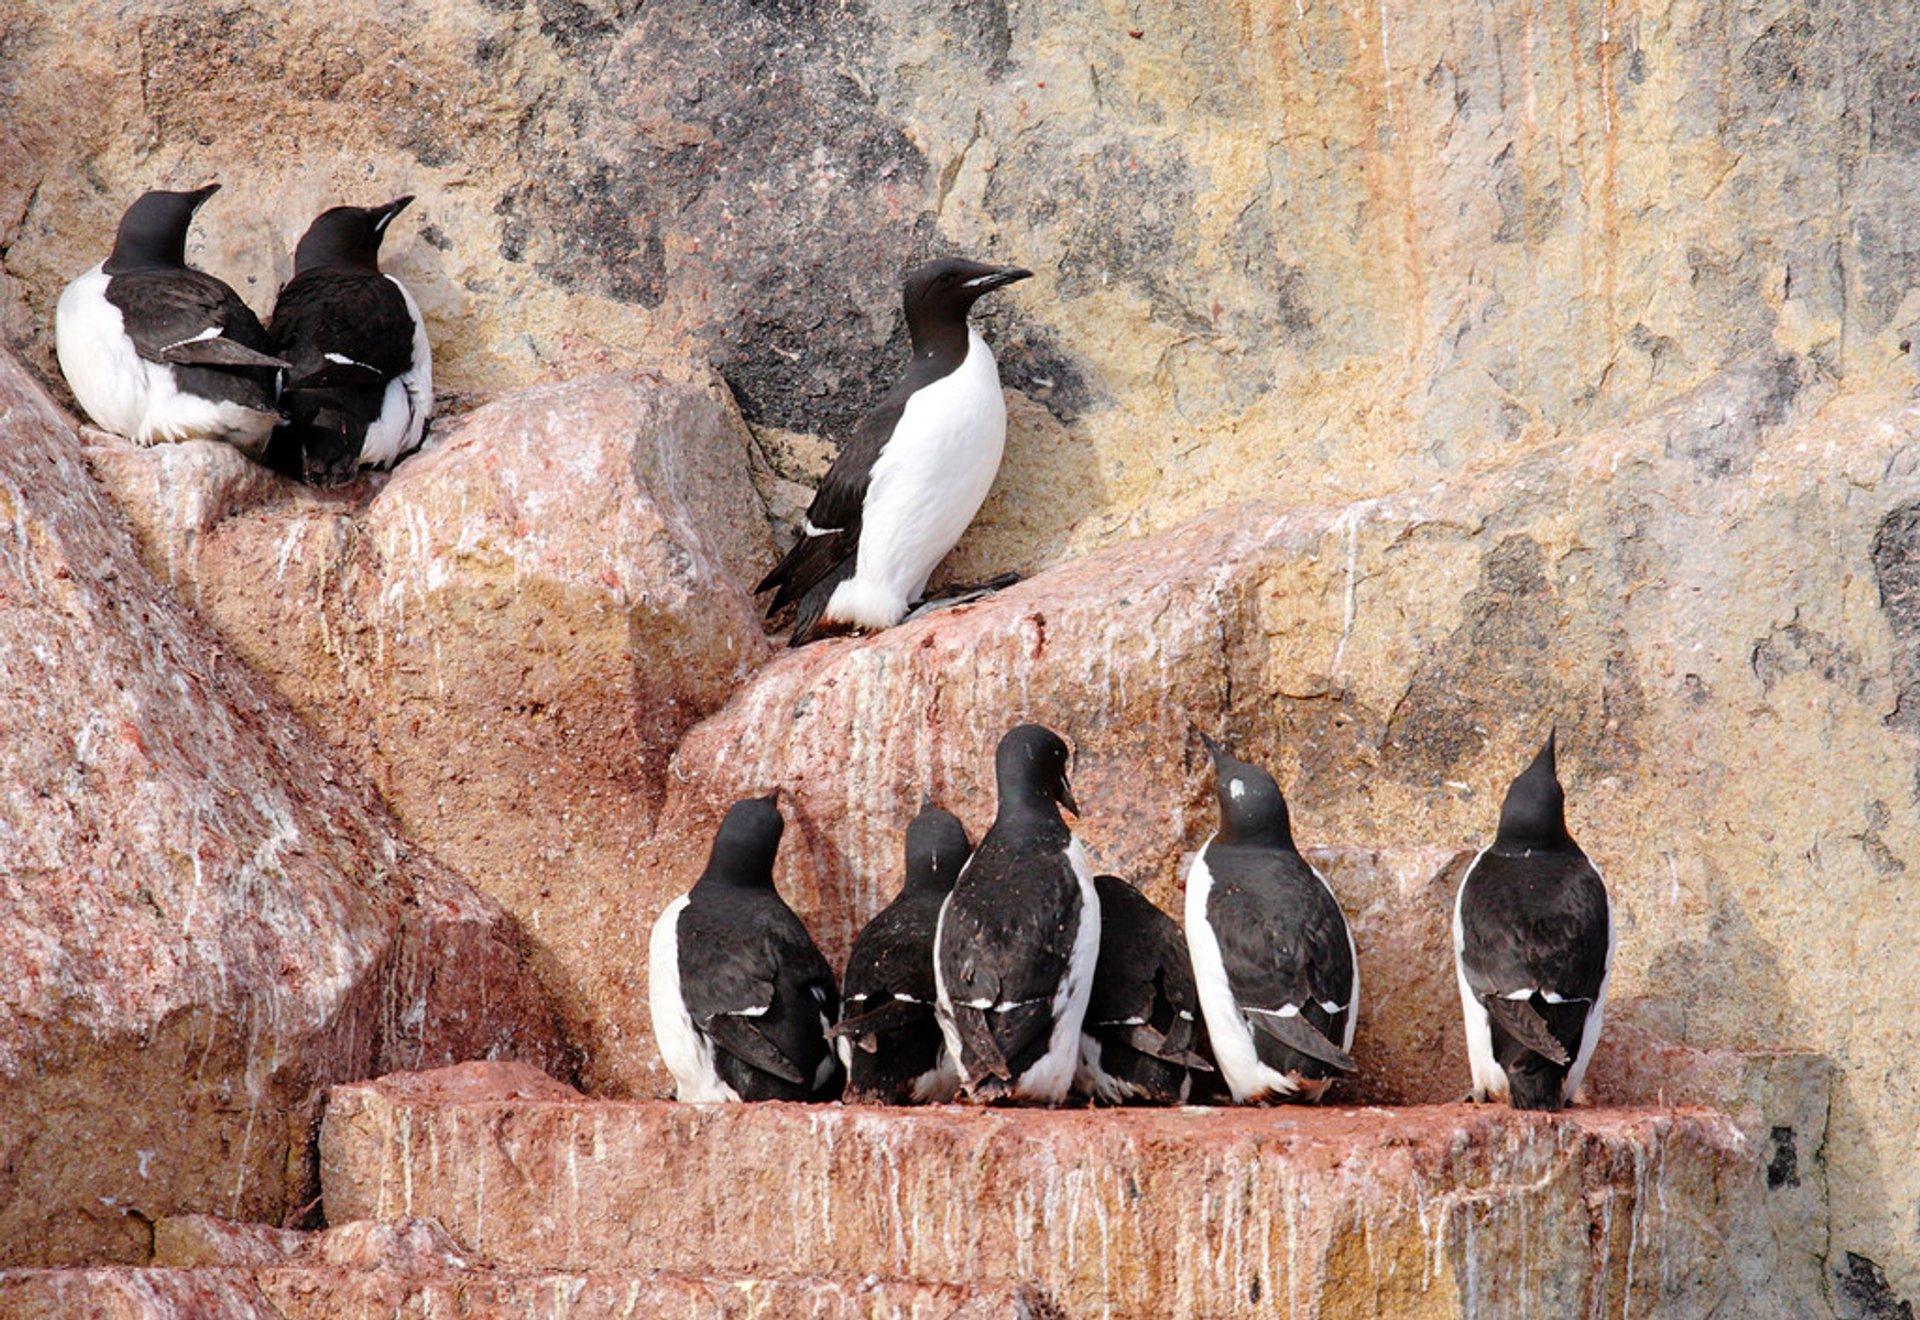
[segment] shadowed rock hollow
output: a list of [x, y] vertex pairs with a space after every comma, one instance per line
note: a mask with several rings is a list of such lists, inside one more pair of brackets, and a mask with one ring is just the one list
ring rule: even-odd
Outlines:
[[[1550, 724], [1559, 724], [1573, 830], [1609, 877], [1620, 931], [1614, 1014], [1594, 1067], [1598, 1098], [1711, 1101], [1734, 1117], [1773, 1235], [1768, 1273], [1814, 1314], [1893, 1313], [1920, 1290], [1920, 1099], [1906, 1077], [1920, 1018], [1907, 958], [1920, 781], [1920, 463], [1912, 352], [1920, 18], [1902, 7], [349, 4], [288, 15], [206, 1], [35, 6], [0, 17], [0, 320], [21, 361], [45, 371], [51, 305], [65, 279], [103, 253], [119, 208], [143, 187], [221, 179], [192, 255], [264, 309], [311, 214], [338, 200], [420, 199], [388, 245], [429, 319], [448, 408], [428, 450], [387, 480], [316, 495], [199, 445], [141, 453], [95, 436], [83, 447], [16, 370], [7, 424], [24, 603], [8, 677], [26, 747], [3, 779], [29, 828], [10, 824], [2, 899], [33, 958], [70, 963], [56, 997], [7, 1001], [24, 1075], [59, 1077], [91, 1003], [196, 1040], [201, 1011], [243, 1024], [363, 1021], [72, 950], [191, 951], [204, 919], [188, 907], [212, 859], [228, 857], [236, 905], [323, 907], [373, 938], [326, 982], [372, 996], [384, 938], [435, 911], [387, 895], [461, 892], [455, 871], [511, 916], [495, 943], [561, 1020], [583, 1084], [601, 1098], [663, 1091], [644, 1005], [644, 932], [696, 872], [718, 814], [734, 796], [779, 785], [789, 811], [778, 881], [834, 958], [891, 890], [909, 815], [930, 789], [977, 833], [991, 816], [990, 748], [1001, 730], [1035, 717], [1076, 744], [1082, 832], [1104, 866], [1176, 909], [1184, 859], [1213, 821], [1204, 769], [1185, 754], [1190, 721], [1273, 767], [1353, 920], [1365, 983], [1360, 1076], [1346, 1098], [1391, 1104], [1455, 1099], [1466, 1084], [1445, 930], [1460, 858], [1490, 834], [1501, 791]], [[848, 423], [903, 351], [895, 287], [902, 266], [931, 251], [1014, 259], [1040, 273], [983, 318], [1001, 355], [1014, 423], [1003, 478], [948, 571], [1022, 570], [1032, 579], [999, 597], [872, 637], [780, 652], [762, 633], [746, 589]], [[224, 1109], [192, 1168], [137, 1215], [94, 1208], [149, 1184], [159, 1147], [130, 1127], [127, 1148], [85, 1174], [28, 1160], [8, 1167], [54, 1181], [72, 1212], [12, 1259], [141, 1258], [147, 1218], [188, 1210], [275, 1216], [300, 1198], [249, 1180], [239, 1196]], [[197, 673], [286, 704], [304, 721], [187, 754], [171, 798], [122, 777], [53, 835], [46, 814], [84, 787], [100, 748], [127, 754], [92, 697], [122, 681], [143, 748], [253, 695], [200, 706]], [[531, 1029], [394, 1053], [387, 1027], [287, 1076], [272, 1109], [282, 1130], [304, 1087], [502, 1050], [553, 1061], [559, 1044]], [[59, 520], [85, 517], [87, 551], [36, 568]], [[258, 1081], [241, 1046], [191, 1056], [236, 1087]], [[318, 917], [270, 933], [306, 957], [337, 946]], [[484, 931], [505, 918], [478, 898], [444, 899]], [[70, 1093], [77, 1131], [105, 1103], [84, 1086]], [[302, 849], [274, 848], [283, 800]]]

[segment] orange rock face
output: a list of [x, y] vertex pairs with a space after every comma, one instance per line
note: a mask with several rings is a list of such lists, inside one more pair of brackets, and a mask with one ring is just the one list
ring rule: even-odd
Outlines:
[[196, 1209], [277, 1221], [317, 1195], [303, 1155], [320, 1088], [346, 1077], [485, 1056], [524, 1058], [563, 1070], [567, 1058], [548, 994], [525, 972], [526, 940], [504, 912], [402, 836], [363, 776], [325, 744], [141, 563], [125, 523], [82, 464], [79, 438], [15, 361], [0, 354], [0, 520], [9, 529], [0, 559], [0, 858], [0, 1169], [0, 1264], [145, 1259], [155, 1218]]

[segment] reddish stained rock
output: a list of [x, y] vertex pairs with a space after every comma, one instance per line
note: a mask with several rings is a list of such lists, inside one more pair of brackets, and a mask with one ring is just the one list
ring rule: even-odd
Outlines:
[[0, 1008], [0, 1264], [145, 1259], [155, 1218], [203, 1210], [276, 1221], [314, 1197], [303, 1153], [320, 1088], [338, 1080], [492, 1055], [563, 1068], [565, 1052], [546, 993], [525, 974], [523, 936], [499, 908], [401, 837], [367, 783], [308, 728], [141, 564], [125, 523], [83, 465], [78, 437], [16, 361], [0, 353], [0, 644], [0, 745]]
[[1041, 1286], [1070, 1315], [1195, 1316], [1257, 1312], [1259, 1296], [1320, 1316], [1659, 1314], [1664, 1317], [1757, 1314], [1777, 1300], [1758, 1159], [1736, 1126], [1699, 1110], [1583, 1110], [1545, 1116], [1485, 1107], [1054, 1111], [931, 1107], [911, 1110], [771, 1104], [722, 1106], [481, 1098], [468, 1075], [440, 1093], [436, 1077], [336, 1087], [322, 1133], [322, 1166], [330, 1213], [366, 1217], [433, 1215], [461, 1245], [508, 1269], [716, 1269], [750, 1275], [873, 1274], [962, 1284], [980, 1278], [1016, 1278]]
[[436, 1221], [410, 1218], [390, 1221], [347, 1221], [322, 1231], [304, 1232], [201, 1215], [162, 1218], [155, 1226], [154, 1268], [257, 1267], [312, 1265], [413, 1276], [466, 1268], [471, 1263]]
[[988, 1281], [962, 1287], [874, 1279], [742, 1278], [645, 1273], [505, 1272], [486, 1270], [447, 1270], [424, 1276], [331, 1267], [288, 1266], [250, 1269], [100, 1269], [61, 1271], [0, 1271], [0, 1314], [11, 1320], [71, 1320], [79, 1315], [104, 1320], [337, 1320], [344, 1316], [380, 1316], [398, 1320], [478, 1320], [512, 1316], [524, 1320], [620, 1320], [669, 1315], [686, 1320], [1030, 1320], [1054, 1320], [1059, 1316], [1033, 1288]]
[[427, 451], [402, 463], [385, 483], [314, 493], [278, 479], [224, 446], [182, 445], [142, 450], [104, 439], [87, 456], [134, 522], [148, 562], [190, 596], [221, 636], [373, 779], [409, 835], [498, 900], [536, 937], [536, 968], [558, 997], [595, 1084], [616, 1086], [647, 1069], [621, 1036], [629, 1001], [646, 1017], [630, 972], [629, 896], [637, 857], [660, 805], [669, 753], [685, 728], [723, 703], [769, 651], [746, 586], [772, 561], [772, 541], [747, 471], [748, 436], [721, 384], [683, 384], [640, 372], [602, 375], [522, 391], [439, 427]]

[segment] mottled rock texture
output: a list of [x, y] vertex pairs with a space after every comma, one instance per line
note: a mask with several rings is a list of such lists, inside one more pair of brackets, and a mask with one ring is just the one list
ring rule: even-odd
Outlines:
[[1727, 1119], [1701, 1111], [1591, 1109], [1559, 1117], [1451, 1106], [1381, 1109], [1018, 1111], [942, 1107], [888, 1111], [788, 1105], [720, 1106], [485, 1098], [472, 1081], [489, 1069], [512, 1087], [511, 1065], [468, 1065], [453, 1096], [435, 1095], [431, 1077], [335, 1088], [322, 1134], [322, 1166], [330, 1213], [358, 1216], [434, 1215], [462, 1246], [516, 1269], [711, 1268], [749, 1273], [870, 1273], [952, 1283], [1010, 1277], [1038, 1283], [1068, 1316], [1522, 1317], [1651, 1314], [1667, 1318], [1795, 1313], [1777, 1286], [1758, 1157]]
[[[992, 737], [1022, 715], [1056, 720], [1077, 741], [1095, 851], [1165, 902], [1209, 824], [1205, 782], [1180, 741], [1192, 718], [1276, 765], [1358, 926], [1368, 987], [1360, 1097], [1440, 1100], [1463, 1086], [1444, 964], [1448, 860], [1486, 840], [1504, 783], [1552, 721], [1561, 725], [1574, 828], [1611, 879], [1620, 923], [1619, 1020], [1726, 1060], [1729, 1104], [1752, 1083], [1775, 1195], [1832, 1196], [1831, 1241], [1811, 1233], [1839, 1298], [1920, 1296], [1920, 992], [1906, 965], [1920, 929], [1908, 892], [1920, 825], [1920, 500], [1911, 334], [1920, 315], [1920, 11], [1898, 3], [1465, 3], [814, 3], [441, 0], [265, 10], [222, 0], [31, 0], [0, 13], [0, 330], [43, 370], [58, 287], [103, 252], [118, 212], [142, 187], [224, 181], [191, 250], [264, 310], [306, 220], [329, 203], [419, 193], [388, 253], [429, 316], [451, 406], [552, 378], [650, 365], [702, 395], [711, 362], [758, 430], [747, 458], [771, 517], [786, 519], [903, 346], [895, 285], [911, 258], [948, 249], [1020, 261], [1040, 272], [983, 316], [1016, 393], [1008, 472], [951, 571], [1061, 568], [986, 606], [776, 662], [737, 692], [697, 664], [692, 705], [612, 700], [626, 587], [591, 588], [585, 559], [541, 571], [525, 608], [501, 592], [520, 525], [474, 515], [491, 563], [458, 555], [462, 525], [428, 524], [420, 554], [468, 583], [402, 615], [369, 606], [362, 547], [412, 542], [370, 491], [300, 499], [216, 455], [95, 456], [166, 577], [390, 796], [411, 835], [485, 882], [527, 927], [596, 1090], [644, 1096], [658, 1087], [637, 966], [645, 925], [691, 874], [727, 796], [780, 783], [795, 804], [781, 882], [836, 952], [891, 883], [900, 827], [929, 786], [981, 828]], [[446, 456], [416, 509], [499, 507], [473, 454]], [[687, 598], [754, 663], [744, 600], [709, 579]], [[1608, 1041], [1593, 1076], [1620, 1097], [1660, 1079]], [[644, 517], [635, 480], [579, 494], [588, 519]], [[1829, 1129], [1795, 1072], [1801, 1050], [1833, 1059]], [[511, 629], [539, 637], [539, 659], [515, 680]]]
[[12, 357], [0, 352], [0, 672], [0, 1158], [0, 1264], [146, 1259], [159, 1217], [192, 1210], [277, 1221], [317, 1197], [306, 1155], [321, 1089], [333, 1081], [493, 1054], [564, 1068], [566, 1051], [548, 995], [524, 970], [525, 941], [514, 921], [399, 833], [362, 773], [315, 738], [279, 695], [142, 565], [127, 524], [83, 464], [79, 437]]

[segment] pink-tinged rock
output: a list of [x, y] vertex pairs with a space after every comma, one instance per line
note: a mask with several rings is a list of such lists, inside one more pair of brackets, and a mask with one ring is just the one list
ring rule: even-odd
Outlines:
[[479, 1097], [468, 1084], [439, 1095], [432, 1078], [336, 1087], [322, 1133], [322, 1166], [330, 1213], [362, 1217], [433, 1216], [464, 1247], [506, 1269], [701, 1269], [753, 1275], [871, 1274], [953, 1284], [1002, 1277], [1033, 1282], [1070, 1316], [1167, 1317], [1232, 1315], [1409, 1316], [1762, 1315], [1778, 1301], [1759, 1159], [1734, 1124], [1705, 1110], [1588, 1110], [1541, 1116], [1485, 1107], [1048, 1111], [933, 1107], [909, 1110], [773, 1104], [718, 1106]]
[[157, 1268], [262, 1267], [289, 1265], [322, 1266], [414, 1276], [467, 1268], [470, 1263], [440, 1225], [431, 1220], [347, 1221], [323, 1230], [304, 1232], [201, 1215], [162, 1218], [156, 1225], [152, 1265]]
[[1061, 1313], [1032, 1287], [988, 1281], [956, 1287], [877, 1279], [749, 1278], [640, 1273], [514, 1272], [457, 1269], [417, 1276], [318, 1265], [255, 1268], [0, 1271], [0, 1314], [11, 1320], [336, 1320], [342, 1317], [378, 1316], [401, 1320], [632, 1320], [636, 1317], [672, 1316], [682, 1320], [1019, 1320], [1062, 1320]]
[[747, 588], [771, 559], [773, 543], [747, 473], [748, 436], [724, 390], [628, 372], [525, 390], [437, 428], [427, 451], [402, 463], [389, 480], [336, 492], [307, 491], [263, 472], [229, 449], [198, 444], [143, 451], [112, 442], [93, 446], [88, 457], [136, 525], [147, 560], [197, 605], [229, 647], [283, 690], [298, 711], [373, 778], [409, 835], [493, 895], [536, 937], [540, 975], [557, 993], [595, 1081], [613, 1085], [646, 1069], [622, 1034], [629, 1003], [645, 1019], [628, 964], [634, 949], [627, 903], [639, 850], [659, 809], [669, 753], [687, 726], [724, 703], [769, 650]]
[[145, 1259], [156, 1218], [196, 1210], [275, 1221], [314, 1198], [303, 1152], [321, 1087], [393, 1068], [503, 1055], [559, 1068], [566, 1060], [547, 996], [525, 971], [524, 938], [501, 910], [401, 836], [362, 776], [314, 733], [141, 563], [125, 523], [83, 464], [79, 438], [16, 361], [0, 354], [0, 649], [0, 1035], [0, 1264]]

